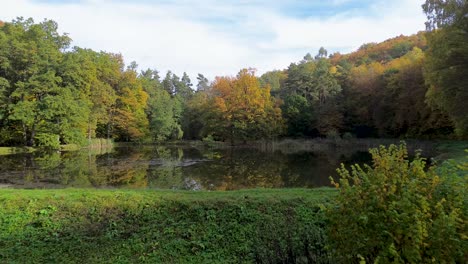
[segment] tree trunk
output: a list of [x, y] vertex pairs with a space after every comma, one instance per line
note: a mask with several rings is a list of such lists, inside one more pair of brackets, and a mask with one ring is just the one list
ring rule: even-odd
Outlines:
[[28, 134], [26, 124], [25, 126], [24, 122], [22, 122], [23, 131], [23, 135], [24, 145], [27, 146], [28, 146]]
[[34, 146], [35, 144], [35, 136], [36, 132], [35, 127], [36, 129], [36, 124], [33, 124], [32, 128], [31, 129], [29, 142], [29, 146]]

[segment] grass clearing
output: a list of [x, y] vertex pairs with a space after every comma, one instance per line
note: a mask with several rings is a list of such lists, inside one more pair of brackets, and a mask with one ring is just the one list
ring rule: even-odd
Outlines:
[[329, 187], [319, 189], [251, 190], [220, 192], [153, 191], [68, 189], [56, 190], [0, 190], [0, 201], [3, 205], [0, 211], [0, 259], [10, 263], [142, 263], [244, 263], [282, 261], [286, 262], [309, 261], [325, 263], [331, 261], [325, 247], [325, 222], [323, 206], [337, 192]]

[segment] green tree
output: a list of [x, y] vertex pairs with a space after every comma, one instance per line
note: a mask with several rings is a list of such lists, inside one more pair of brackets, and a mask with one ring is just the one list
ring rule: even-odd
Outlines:
[[197, 77], [198, 82], [197, 85], [197, 91], [208, 91], [210, 89], [210, 85], [209, 81], [204, 75], [199, 73]]
[[207, 118], [207, 114], [209, 111], [209, 97], [208, 93], [203, 90], [199, 90], [193, 95], [191, 99], [186, 102], [181, 122], [183, 133], [184, 131], [184, 138], [189, 139], [201, 139], [208, 134], [212, 131], [205, 131], [205, 125]]
[[170, 139], [178, 139], [182, 138], [183, 133], [181, 127], [179, 123], [179, 116], [181, 111], [180, 102], [171, 97], [165, 90], [159, 89], [155, 91], [154, 97], [150, 97], [149, 104], [148, 103], [149, 111], [149, 115], [150, 129], [152, 138], [158, 141], [164, 141]]
[[294, 94], [287, 96], [284, 100], [284, 104], [281, 106], [282, 110], [283, 116], [287, 125], [287, 136], [298, 137], [309, 136], [313, 135], [313, 131], [311, 131], [315, 125], [314, 115], [313, 110], [310, 105], [306, 98], [300, 95]]
[[184, 72], [182, 77], [180, 80], [180, 81], [175, 80], [176, 86], [176, 94], [181, 97], [184, 101], [186, 101], [192, 97], [194, 92], [192, 88], [193, 84], [192, 84], [190, 79], [188, 75]]
[[176, 91], [175, 91], [176, 89], [173, 81], [174, 81], [175, 78], [173, 76], [174, 74], [170, 71], [169, 70], [166, 74], [166, 75], [162, 82], [162, 86], [165, 91], [171, 95], [175, 95]]
[[282, 93], [283, 98], [290, 94], [296, 94], [305, 98], [310, 106], [311, 110], [314, 114], [310, 123], [314, 125], [313, 129], [324, 135], [331, 131], [339, 130], [342, 126], [343, 118], [336, 102], [341, 92], [341, 88], [335, 76], [336, 69], [332, 66], [326, 58], [326, 50], [322, 48], [314, 61], [304, 61], [299, 64], [291, 64], [288, 70], [288, 74]]
[[317, 55], [315, 56], [315, 60], [318, 60], [326, 58], [328, 54], [328, 52], [324, 47], [320, 47], [320, 48]]
[[434, 0], [427, 0], [422, 7], [428, 18], [427, 26], [429, 30], [436, 28], [438, 29], [428, 33], [428, 42], [429, 48], [427, 52], [427, 59], [425, 67], [426, 73], [425, 77], [430, 88], [427, 94], [427, 98], [430, 104], [438, 107], [447, 112], [449, 116], [455, 125], [457, 136], [464, 137], [468, 136], [468, 111], [465, 106], [468, 99], [468, 62], [468, 32], [468, 5], [467, 1], [447, 0], [448, 1]]
[[284, 84], [285, 79], [286, 81], [287, 75], [284, 71], [277, 70], [273, 70], [275, 71], [270, 71], [263, 74], [259, 79], [260, 83], [262, 87], [266, 87], [268, 85], [270, 86], [272, 95], [277, 95], [280, 91], [281, 88]]
[[[85, 136], [87, 116], [89, 112], [87, 106], [87, 99], [80, 89], [67, 80], [63, 80], [60, 71], [64, 57], [62, 51], [69, 46], [70, 38], [66, 35], [61, 35], [57, 32], [58, 26], [54, 21], [46, 20], [36, 25], [32, 19], [19, 18], [0, 28], [0, 38], [4, 41], [1, 54], [2, 68], [0, 80], [3, 98], [8, 103], [3, 106], [2, 122], [5, 126], [1, 129], [9, 131], [13, 136], [20, 135], [24, 145], [39, 145], [57, 148], [59, 143], [81, 143]], [[11, 142], [17, 142], [14, 138]]]

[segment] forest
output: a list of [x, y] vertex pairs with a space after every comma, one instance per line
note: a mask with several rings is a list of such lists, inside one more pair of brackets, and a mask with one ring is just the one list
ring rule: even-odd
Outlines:
[[185, 72], [180, 76], [170, 71], [163, 75], [155, 69], [138, 70], [138, 65], [135, 61], [125, 65], [123, 54], [98, 51], [73, 46], [69, 34], [59, 34], [57, 22], [48, 19], [36, 24], [33, 19], [18, 18], [10, 22], [0, 22], [0, 146], [37, 146], [57, 148], [62, 144], [86, 145], [92, 138], [105, 138], [128, 142], [158, 142], [172, 140], [214, 140], [235, 143], [262, 139], [323, 137], [364, 138], [368, 137], [438, 139], [466, 139], [468, 135], [468, 113], [465, 103], [468, 99], [468, 41], [466, 19], [456, 9], [441, 16], [432, 16], [429, 4], [424, 10], [428, 16], [427, 30], [410, 36], [398, 36], [380, 43], [364, 43], [357, 51], [347, 54], [329, 53], [322, 47], [315, 56], [307, 53], [301, 61], [291, 63], [287, 69], [270, 71], [256, 77], [256, 69], [242, 68], [236, 76], [220, 76], [211, 81], [199, 73], [195, 84]]
[[425, 0], [421, 10], [427, 15], [426, 30], [410, 36], [397, 36], [379, 43], [366, 43], [350, 54], [330, 53], [323, 47], [282, 69], [259, 73], [255, 69], [246, 67], [233, 76], [219, 76], [211, 80], [201, 73], [193, 81], [187, 73], [160, 72], [156, 69], [140, 70], [136, 62], [126, 63], [122, 54], [77, 47], [52, 19], [40, 22], [20, 17], [10, 22], [0, 22], [0, 218], [0, 263], [434, 263], [467, 263], [468, 163], [468, 2], [464, 0]]

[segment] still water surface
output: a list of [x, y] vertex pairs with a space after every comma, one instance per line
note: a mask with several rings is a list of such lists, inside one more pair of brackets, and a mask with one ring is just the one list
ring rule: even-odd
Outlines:
[[303, 187], [310, 188], [330, 185], [329, 176], [336, 176], [336, 169], [341, 164], [368, 163], [371, 157], [366, 151], [345, 149], [328, 148], [317, 151], [266, 151], [253, 147], [219, 148], [180, 146], [126, 146], [104, 151], [92, 151], [86, 150], [70, 152], [58, 152], [23, 154], [17, 154], [0, 157], [0, 185], [4, 187], [17, 188], [64, 188], [68, 187], [119, 188], [206, 190], [233, 190], [251, 188], [270, 188]]

